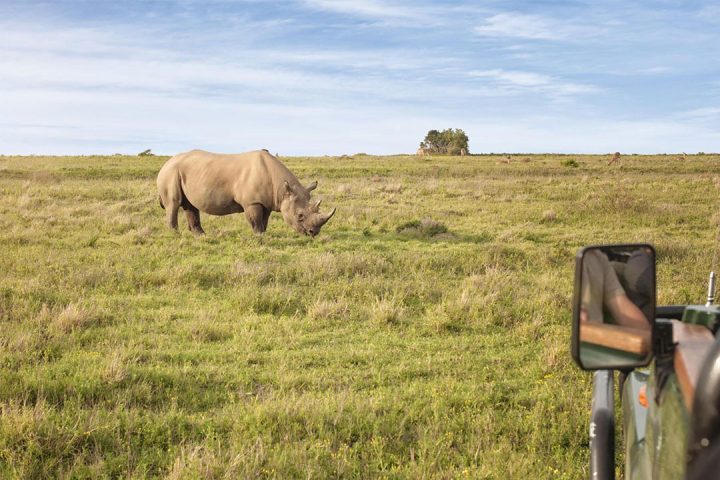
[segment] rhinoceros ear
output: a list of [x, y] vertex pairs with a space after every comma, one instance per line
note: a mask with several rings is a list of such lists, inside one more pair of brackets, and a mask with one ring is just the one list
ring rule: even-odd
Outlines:
[[290, 185], [287, 181], [284, 181], [284, 191], [286, 195], [290, 195], [294, 194], [294, 191], [293, 191], [291, 186]]
[[317, 188], [318, 183], [317, 181], [313, 181], [312, 183], [308, 185], [307, 190], [309, 192]]

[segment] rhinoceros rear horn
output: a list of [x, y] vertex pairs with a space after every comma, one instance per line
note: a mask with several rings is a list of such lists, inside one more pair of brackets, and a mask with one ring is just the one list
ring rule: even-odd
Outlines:
[[315, 212], [319, 212], [319, 208], [322, 201], [321, 199], [318, 200], [312, 205], [311, 210]]

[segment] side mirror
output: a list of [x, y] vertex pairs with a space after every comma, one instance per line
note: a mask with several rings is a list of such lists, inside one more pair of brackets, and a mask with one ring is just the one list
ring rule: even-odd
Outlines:
[[619, 245], [593, 246], [584, 248], [576, 255], [576, 262], [573, 309], [572, 355], [577, 364], [585, 370], [614, 369], [630, 369], [647, 365], [651, 361], [654, 333], [656, 298], [656, 257], [654, 248], [647, 244], [623, 244]]

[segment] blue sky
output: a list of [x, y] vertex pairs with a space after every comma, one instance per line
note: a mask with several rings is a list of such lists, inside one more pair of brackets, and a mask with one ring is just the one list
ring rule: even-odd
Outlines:
[[720, 151], [720, 5], [716, 2], [518, 1], [285, 0], [64, 1], [0, 0], [0, 153], [45, 154], [136, 153], [147, 148], [166, 155], [194, 148], [231, 152], [265, 148], [283, 155], [385, 154], [414, 152], [428, 129], [462, 128], [469, 134], [471, 152], [635, 153]]

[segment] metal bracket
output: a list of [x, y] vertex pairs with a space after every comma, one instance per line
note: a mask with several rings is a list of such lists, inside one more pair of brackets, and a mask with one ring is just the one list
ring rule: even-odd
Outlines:
[[674, 370], [673, 362], [675, 346], [676, 345], [673, 341], [673, 326], [671, 320], [667, 319], [656, 319], [656, 325], [653, 349], [655, 356], [656, 385], [655, 402], [659, 403], [662, 392], [667, 381]]

